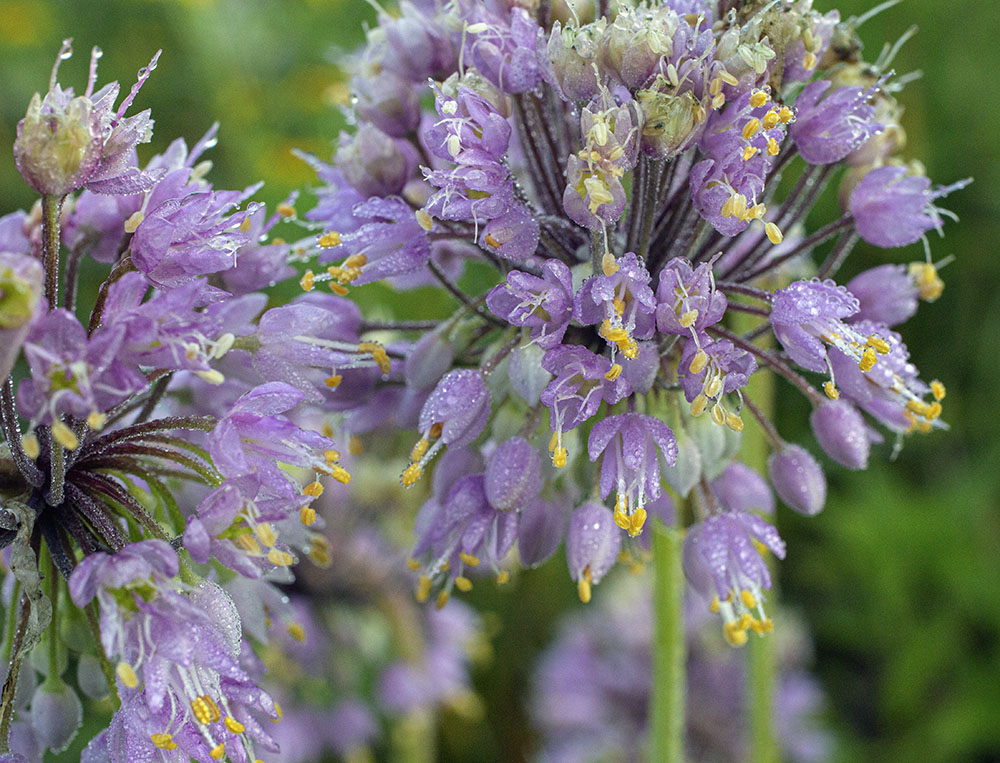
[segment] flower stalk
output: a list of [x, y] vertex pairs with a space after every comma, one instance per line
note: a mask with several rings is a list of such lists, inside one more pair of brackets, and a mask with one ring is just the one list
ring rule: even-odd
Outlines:
[[[650, 707], [650, 761], [683, 761], [684, 755], [686, 682], [686, 644], [683, 609], [683, 599], [685, 584], [682, 565], [683, 531], [680, 527], [667, 527], [659, 520], [653, 523], [653, 586], [654, 626], [652, 688]], [[679, 518], [682, 509], [679, 500], [676, 509]]]

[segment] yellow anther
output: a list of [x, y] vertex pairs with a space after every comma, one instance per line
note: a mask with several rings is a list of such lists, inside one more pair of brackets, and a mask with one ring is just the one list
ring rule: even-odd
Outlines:
[[245, 532], [236, 536], [234, 541], [237, 546], [252, 554], [256, 555], [261, 553], [261, 548], [255, 537], [249, 532]]
[[340, 245], [342, 242], [339, 232], [332, 231], [324, 234], [319, 237], [318, 242], [319, 246], [325, 248], [333, 248]]
[[[294, 622], [287, 626], [288, 634], [295, 640], [299, 642], [304, 642], [306, 639], [306, 634], [302, 625]], [[233, 733], [241, 733], [242, 729], [239, 731]], [[227, 720], [227, 726], [228, 724], [228, 718]]]
[[762, 90], [756, 90], [751, 96], [749, 100], [750, 105], [754, 108], [758, 108], [764, 105], [768, 101], [768, 96], [766, 92]]
[[759, 149], [753, 146], [746, 146], [743, 152], [742, 157], [743, 161], [748, 161], [754, 157], [759, 151]]
[[341, 284], [333, 280], [330, 284], [330, 291], [339, 296], [345, 296], [350, 292], [347, 288]]
[[468, 578], [463, 576], [459, 576], [455, 578], [455, 587], [464, 592], [469, 592], [473, 586], [472, 581]]
[[766, 206], [761, 203], [757, 203], [747, 209], [743, 216], [744, 220], [762, 219], [767, 210]]
[[319, 567], [324, 568], [328, 567], [331, 562], [331, 556], [329, 542], [322, 536], [317, 534], [313, 534], [310, 539], [310, 544], [307, 553], [312, 562]]
[[720, 375], [712, 375], [706, 382], [703, 387], [703, 394], [709, 398], [717, 398], [719, 394], [723, 391], [724, 385], [723, 377]]
[[759, 635], [762, 635], [773, 631], [773, 622], [770, 618], [766, 618], [763, 620], [755, 620], [751, 623], [750, 628]]
[[210, 752], [210, 757], [217, 760], [222, 758], [225, 753], [225, 747], [224, 743], [218, 743]]
[[626, 303], [621, 297], [615, 296], [612, 301], [613, 306], [616, 312], [619, 316], [623, 315], [626, 307]]
[[442, 609], [450, 598], [450, 593], [446, 590], [441, 590], [438, 594], [436, 598], [435, 605], [438, 610]]
[[637, 358], [639, 354], [639, 346], [635, 339], [629, 336], [626, 340], [615, 342], [620, 352], [628, 359], [633, 360]]
[[936, 420], [941, 415], [943, 408], [940, 402], [935, 401], [928, 406], [926, 418], [930, 421]]
[[425, 602], [429, 597], [432, 585], [432, 580], [428, 575], [424, 574], [419, 577], [416, 590], [416, 599], [420, 602]]
[[93, 410], [87, 417], [87, 426], [94, 430], [102, 430], [107, 420], [107, 415]]
[[925, 416], [929, 410], [930, 406], [925, 402], [918, 400], [908, 400], [905, 407], [910, 411], [920, 416]]
[[763, 118], [762, 125], [765, 130], [770, 130], [777, 126], [780, 121], [777, 110], [773, 108], [767, 112]]
[[307, 270], [300, 280], [300, 286], [304, 291], [309, 292], [313, 290], [315, 285], [315, 275], [312, 270]]
[[839, 399], [840, 395], [839, 391], [832, 380], [828, 380], [823, 384], [824, 391], [828, 398], [832, 400]]
[[364, 447], [362, 439], [356, 435], [351, 435], [348, 441], [348, 450], [351, 455], [361, 455], [364, 451]]
[[749, 628], [754, 619], [752, 615], [745, 612], [740, 617], [740, 618], [737, 622], [738, 627], [743, 630]]
[[33, 433], [28, 433], [22, 436], [21, 441], [22, 447], [26, 455], [31, 459], [36, 459], [40, 453], [40, 445], [36, 435]]
[[140, 681], [133, 667], [128, 662], [120, 661], [116, 668], [116, 673], [118, 677], [127, 688], [131, 689], [138, 688]]
[[739, 80], [732, 74], [725, 70], [720, 70], [718, 73], [719, 78], [726, 84], [734, 87], [739, 84]]
[[323, 456], [324, 460], [328, 465], [336, 462], [341, 458], [341, 454], [337, 449], [329, 448], [323, 451]]
[[768, 139], [767, 149], [767, 153], [772, 156], [776, 156], [780, 150], [780, 146], [776, 139], [775, 140], [773, 137]]
[[930, 302], [934, 301], [943, 293], [944, 283], [940, 278], [936, 268], [932, 263], [924, 262], [915, 262], [910, 264], [909, 269], [910, 276], [915, 280], [921, 299]]
[[581, 602], [585, 604], [590, 602], [592, 593], [591, 589], [592, 585], [590, 580], [585, 577], [581, 577], [578, 582], [578, 594]]
[[296, 211], [293, 205], [286, 203], [277, 204], [276, 211], [281, 217], [288, 218], [292, 218], [296, 216]]
[[289, 553], [275, 548], [271, 548], [267, 555], [267, 560], [276, 566], [285, 567], [292, 565], [296, 559]]
[[257, 536], [262, 544], [268, 547], [273, 546], [277, 539], [277, 535], [269, 523], [261, 523], [256, 526], [255, 531]]
[[321, 496], [324, 490], [323, 485], [318, 481], [314, 481], [303, 487], [303, 493], [315, 497]]
[[440, 572], [448, 572], [451, 568], [451, 564], [449, 560], [445, 560], [440, 563]]
[[172, 739], [172, 735], [168, 733], [158, 733], [150, 735], [150, 739], [157, 748], [170, 751], [175, 749], [179, 746]]
[[736, 413], [727, 411], [725, 417], [725, 425], [731, 430], [735, 432], [742, 432], [744, 425], [742, 418]]
[[614, 363], [611, 367], [605, 374], [605, 378], [610, 381], [614, 381], [622, 374], [623, 368], [620, 364]]
[[565, 466], [567, 462], [567, 452], [564, 447], [560, 447], [553, 450], [552, 461], [553, 465], [557, 468], [561, 468]]
[[419, 571], [422, 565], [419, 561], [413, 558], [409, 558], [406, 563], [408, 569], [414, 572]]
[[875, 351], [872, 347], [866, 347], [862, 353], [862, 357], [858, 364], [858, 367], [862, 372], [866, 372], [870, 370], [874, 367], [877, 361], [877, 355]]
[[765, 232], [769, 240], [772, 244], [777, 245], [781, 243], [783, 239], [783, 235], [779, 227], [773, 222], [767, 222], [765, 225]]
[[681, 326], [685, 328], [689, 328], [696, 322], [699, 315], [698, 309], [692, 309], [682, 313], [679, 317], [678, 321]]
[[431, 440], [435, 440], [441, 437], [443, 430], [443, 422], [434, 422], [428, 431], [427, 437]]
[[310, 526], [316, 522], [316, 510], [309, 506], [305, 506], [300, 509], [300, 520], [303, 525]]
[[245, 726], [235, 719], [230, 716], [226, 716], [224, 723], [229, 731], [234, 734], [242, 734], [245, 730]]
[[501, 570], [497, 576], [496, 580], [497, 584], [502, 585], [508, 583], [510, 579], [510, 573], [506, 570]]
[[727, 642], [732, 646], [737, 647], [745, 645], [748, 639], [747, 634], [745, 629], [741, 629], [738, 622], [724, 623], [723, 630], [724, 636]]
[[938, 380], [933, 380], [930, 384], [932, 393], [936, 401], [940, 401], [944, 399], [946, 395], [946, 389], [944, 384]]
[[631, 516], [629, 526], [627, 529], [630, 536], [632, 537], [636, 537], [641, 534], [644, 525], [647, 518], [647, 513], [645, 509], [641, 507], [635, 510]]
[[627, 531], [630, 526], [629, 518], [624, 511], [619, 508], [613, 512], [613, 518], [616, 524], [622, 529]]
[[601, 334], [610, 342], [616, 343], [625, 341], [629, 338], [629, 334], [624, 328], [611, 326], [610, 321], [605, 319], [601, 327]]
[[891, 347], [886, 340], [876, 334], [871, 334], [867, 340], [867, 344], [879, 353], [884, 355], [890, 353]]
[[714, 596], [709, 605], [709, 611], [713, 613], [718, 613], [720, 608], [720, 601], [718, 595]]
[[51, 426], [51, 433], [56, 442], [68, 450], [76, 450], [79, 446], [79, 440], [73, 431], [63, 422], [59, 420], [55, 420]]
[[[710, 82], [709, 91], [712, 96], [716, 96], [721, 92], [723, 83], [721, 77], [716, 77]], [[753, 103], [753, 98], [751, 98], [751, 103]]]
[[[344, 263], [344, 267], [353, 270], [359, 269], [360, 268], [367, 264], [368, 260], [366, 255], [359, 253], [349, 256]], [[351, 280], [355, 280], [361, 273], [352, 273], [353, 277]]]
[[719, 426], [723, 426], [726, 421], [726, 409], [718, 402], [711, 410], [711, 418], [714, 423]]
[[327, 466], [327, 473], [337, 481], [345, 485], [350, 483], [352, 477], [348, 471], [338, 464], [332, 464]]
[[697, 417], [701, 416], [706, 409], [708, 402], [708, 398], [700, 392], [692, 402], [690, 408], [690, 412], [692, 416]]
[[463, 551], [464, 552], [460, 552], [459, 557], [462, 562], [468, 566], [473, 568], [478, 566], [480, 562], [479, 558], [473, 555]]
[[411, 462], [418, 462], [426, 453], [430, 444], [426, 438], [422, 438], [412, 447], [409, 457]]
[[421, 209], [416, 211], [415, 216], [418, 223], [423, 230], [430, 231], [433, 226], [433, 217], [423, 209]]
[[699, 348], [696, 352], [689, 366], [689, 372], [692, 374], [699, 374], [707, 365], [709, 361], [709, 356], [704, 350]]
[[757, 606], [757, 602], [752, 592], [746, 589], [740, 590], [740, 600], [747, 609], [755, 609]]
[[[710, 106], [711, 105], [712, 109], [718, 110], [724, 105], [726, 101], [725, 94], [720, 92], [720, 93], [712, 97]], [[699, 122], [703, 120], [697, 119], [695, 120]]]
[[813, 52], [809, 51], [805, 55], [803, 59], [803, 68], [807, 70], [812, 70], [816, 65], [818, 61], [817, 56]]
[[361, 342], [358, 347], [358, 351], [364, 353], [371, 354], [383, 375], [388, 375], [390, 371], [391, 365], [390, 360], [383, 346], [375, 342]]
[[790, 122], [794, 119], [794, 114], [791, 109], [787, 106], [782, 106], [778, 113], [779, 119], [782, 123], [786, 124]]
[[416, 483], [422, 475], [423, 471], [422, 467], [419, 464], [415, 463], [409, 465], [402, 473], [400, 480], [404, 487], [410, 487]]
[[760, 119], [752, 118], [743, 126], [742, 133], [744, 139], [748, 140], [756, 134], [760, 128], [761, 124]]
[[216, 722], [221, 718], [221, 714], [216, 704], [212, 698], [207, 695], [201, 695], [194, 698], [189, 702], [196, 720], [200, 723], [204, 725]]
[[124, 223], [124, 231], [130, 234], [135, 232], [144, 219], [144, 214], [141, 210], [132, 214]]
[[609, 252], [605, 252], [602, 258], [601, 267], [602, 265], [602, 271], [605, 276], [611, 276], [618, 272], [619, 267], [615, 258], [614, 255]]
[[484, 242], [489, 246], [494, 249], [498, 249], [502, 246], [502, 242], [499, 241], [490, 234], [486, 234], [484, 237]]

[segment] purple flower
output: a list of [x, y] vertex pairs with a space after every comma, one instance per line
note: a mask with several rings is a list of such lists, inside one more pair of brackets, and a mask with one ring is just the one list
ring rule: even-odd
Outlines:
[[463, 0], [459, 5], [463, 16], [469, 23], [464, 36], [465, 60], [474, 67], [494, 85], [507, 93], [516, 94], [531, 90], [542, 80], [535, 52], [535, 48], [539, 27], [533, 22], [525, 9], [516, 7], [509, 10], [509, 19], [493, 13], [484, 4], [471, 0]]
[[410, 486], [418, 480], [425, 466], [443, 445], [458, 447], [469, 444], [481, 433], [487, 422], [490, 410], [490, 394], [479, 371], [471, 369], [456, 369], [447, 373], [438, 383], [426, 401], [421, 411], [418, 426], [422, 436], [410, 454], [410, 465], [404, 470], [401, 480], [405, 486]]
[[856, 186], [850, 196], [849, 208], [859, 234], [867, 242], [883, 248], [902, 246], [916, 242], [932, 227], [940, 233], [943, 225], [941, 218], [942, 210], [934, 206], [933, 201], [970, 184], [971, 178], [959, 181], [949, 186], [940, 186], [932, 189], [930, 180], [924, 176], [909, 175], [906, 167], [886, 166], [871, 170]]
[[742, 423], [737, 413], [728, 410], [722, 400], [723, 396], [738, 390], [747, 384], [749, 377], [757, 370], [757, 362], [751, 354], [734, 346], [730, 340], [703, 341], [700, 346], [692, 339], [685, 343], [678, 368], [678, 379], [686, 398], [691, 405], [692, 414], [699, 417], [710, 404], [713, 421], [728, 426], [736, 431], [742, 431]]
[[[837, 351], [830, 351], [831, 368], [846, 398], [894, 431], [906, 433], [915, 429], [925, 432], [940, 424], [939, 418], [943, 410], [940, 401], [944, 396], [944, 387], [939, 381], [928, 385], [919, 378], [918, 370], [910, 360], [908, 351], [899, 334], [879, 324], [861, 321], [853, 326], [860, 332], [869, 331], [882, 337], [889, 350], [881, 356], [875, 367], [865, 373], [860, 372], [849, 356]], [[933, 393], [933, 401], [927, 403], [924, 399], [928, 392]]]
[[399, 76], [421, 84], [429, 78], [442, 79], [454, 70], [457, 52], [444, 26], [439, 22], [444, 20], [432, 17], [426, 7], [405, 0], [399, 4], [399, 17], [379, 12], [378, 34], [383, 38], [376, 44], [384, 45], [385, 54], [382, 60], [383, 67]]
[[[866, 337], [860, 324], [850, 325], [844, 321], [858, 312], [858, 300], [842, 286], [838, 286], [831, 280], [821, 281], [813, 279], [809, 281], [798, 281], [774, 293], [770, 318], [775, 335], [791, 358], [803, 368], [819, 372], [829, 370], [827, 345], [850, 357], [861, 370], [866, 372], [876, 365], [879, 355], [889, 351], [880, 331], [874, 331]], [[832, 378], [826, 389], [831, 398], [836, 396]]]
[[565, 27], [557, 19], [553, 24], [546, 42], [542, 33], [538, 42], [545, 42], [545, 47], [536, 46], [542, 78], [566, 101], [587, 101], [598, 95], [604, 74], [597, 65], [598, 45], [601, 28], [593, 24], [578, 26], [567, 23]]
[[554, 348], [562, 339], [572, 314], [573, 294], [571, 275], [568, 266], [557, 260], [546, 260], [543, 265], [541, 277], [515, 270], [508, 273], [505, 282], [495, 287], [487, 296], [487, 305], [494, 314], [513, 325], [531, 328], [531, 339], [542, 349]]
[[577, 582], [580, 599], [585, 603], [590, 602], [592, 585], [596, 585], [616, 562], [621, 544], [621, 536], [611, 511], [599, 503], [590, 501], [577, 508], [571, 516], [566, 534], [566, 555], [571, 578]]
[[[126, 331], [124, 326], [102, 328], [88, 338], [86, 330], [69, 311], [57, 308], [33, 325], [24, 346], [24, 352], [32, 376], [21, 381], [18, 390], [18, 403], [35, 423], [53, 424], [56, 429], [67, 429], [58, 419], [63, 413], [87, 420], [98, 426], [102, 423], [101, 415], [147, 385], [147, 381], [136, 369], [128, 367], [117, 359]], [[75, 436], [66, 437], [65, 433], [55, 435], [67, 441], [62, 444], [74, 447]]]
[[830, 164], [841, 161], [849, 154], [860, 147], [875, 133], [882, 129], [882, 125], [874, 121], [875, 110], [868, 102], [873, 96], [875, 88], [866, 90], [861, 87], [842, 87], [829, 91], [833, 83], [828, 80], [817, 80], [807, 85], [795, 100], [796, 118], [789, 128], [789, 134], [803, 159], [810, 164]]
[[[261, 204], [249, 217], [250, 225], [247, 231], [248, 242], [236, 252], [236, 267], [222, 273], [221, 277], [226, 289], [238, 296], [269, 287], [294, 275], [296, 271], [288, 263], [291, 246], [277, 239], [270, 243], [265, 241], [267, 235], [279, 221], [285, 219], [279, 210], [267, 218], [265, 206]], [[283, 203], [289, 206], [295, 201], [296, 197], [294, 193]]]
[[630, 252], [617, 259], [607, 255], [603, 264], [603, 274], [592, 276], [577, 292], [574, 303], [574, 317], [583, 324], [600, 324], [599, 332], [612, 348], [613, 360], [616, 349], [628, 358], [637, 358], [639, 350], [636, 339], [650, 339], [654, 330], [654, 312], [657, 308], [657, 302], [649, 285], [650, 275], [634, 253]]
[[209, 438], [209, 450], [215, 466], [223, 476], [233, 478], [253, 473], [273, 485], [282, 486], [291, 478], [276, 465], [282, 463], [298, 466], [331, 476], [345, 484], [351, 477], [337, 462], [339, 455], [332, 441], [315, 431], [301, 429], [285, 416], [278, 415], [292, 408], [303, 400], [303, 394], [292, 386], [279, 382], [271, 382], [259, 386], [242, 396], [216, 425]]
[[523, 565], [530, 568], [539, 566], [554, 554], [562, 540], [566, 529], [567, 521], [566, 510], [557, 503], [535, 499], [522, 509], [519, 520], [518, 535], [518, 548], [520, 560]]
[[640, 534], [646, 518], [645, 504], [661, 495], [658, 449], [669, 466], [676, 462], [678, 449], [672, 430], [659, 419], [641, 414], [628, 413], [608, 417], [598, 422], [590, 432], [588, 447], [590, 461], [595, 461], [603, 453], [600, 481], [601, 497], [605, 498], [614, 487], [617, 497], [614, 521], [634, 537]]
[[747, 513], [726, 512], [712, 516], [691, 528], [684, 541], [684, 570], [689, 583], [701, 595], [712, 600], [711, 609], [721, 614], [724, 623], [723, 632], [728, 642], [735, 647], [746, 643], [748, 629], [762, 635], [773, 628], [772, 621], [764, 614], [762, 590], [772, 587], [768, 569], [753, 541], [759, 542], [779, 558], [785, 558], [785, 545], [775, 529], [758, 516]]
[[478, 92], [466, 86], [460, 86], [455, 97], [449, 96], [439, 89], [436, 90], [435, 107], [440, 119], [431, 127], [423, 132], [424, 139], [431, 152], [438, 157], [463, 165], [475, 166], [500, 162], [507, 152], [511, 134], [511, 126], [494, 104]]
[[858, 301], [859, 311], [850, 317], [850, 323], [865, 320], [875, 323], [882, 323], [890, 327], [903, 323], [916, 313], [921, 292], [912, 271], [903, 265], [885, 264], [864, 271], [848, 282], [847, 289]]
[[240, 620], [231, 600], [218, 586], [207, 583], [196, 589], [172, 580], [180, 569], [175, 551], [164, 541], [150, 540], [132, 544], [114, 556], [95, 552], [79, 563], [69, 581], [70, 593], [76, 606], [84, 607], [96, 596], [99, 602], [102, 647], [110, 659], [117, 662], [118, 691], [124, 701], [109, 734], [108, 744], [113, 760], [136, 759], [144, 759], [160, 750], [171, 751], [180, 747], [187, 755], [203, 761], [235, 735], [239, 740], [235, 746], [252, 748], [252, 740], [268, 746], [270, 741], [250, 712], [277, 717], [273, 702], [239, 666]]
[[152, 126], [149, 109], [131, 117], [123, 116], [156, 65], [160, 51], [155, 54], [149, 64], [140, 70], [138, 81], [116, 110], [114, 105], [119, 93], [119, 83], [110, 83], [94, 93], [100, 49], [94, 47], [86, 90], [82, 96], [75, 97], [72, 89], [63, 89], [56, 80], [60, 62], [72, 54], [70, 40], [65, 40], [57, 58], [46, 95], [34, 94], [24, 119], [18, 124], [14, 150], [15, 163], [27, 183], [38, 192], [61, 197], [84, 186], [97, 193], [132, 194], [148, 189], [158, 177], [159, 173], [142, 173], [131, 163], [136, 145], [150, 141]]
[[553, 455], [553, 464], [560, 468], [566, 464], [567, 454], [562, 444], [563, 433], [572, 429], [596, 414], [602, 400], [607, 400], [609, 404], [614, 404], [631, 392], [628, 383], [606, 357], [596, 355], [584, 347], [559, 345], [546, 353], [542, 362], [543, 367], [557, 377], [542, 392], [540, 401], [550, 409], [550, 420], [553, 433], [549, 448]]
[[478, 242], [481, 248], [494, 253], [508, 260], [521, 263], [536, 252], [540, 238], [540, 229], [537, 221], [531, 212], [525, 205], [515, 204], [509, 210], [488, 222], [482, 229]]
[[703, 263], [694, 268], [686, 258], [677, 257], [668, 261], [660, 272], [657, 290], [656, 326], [660, 333], [697, 336], [704, 333], [705, 329], [719, 322], [725, 313], [728, 303], [725, 295], [715, 289], [711, 263]]

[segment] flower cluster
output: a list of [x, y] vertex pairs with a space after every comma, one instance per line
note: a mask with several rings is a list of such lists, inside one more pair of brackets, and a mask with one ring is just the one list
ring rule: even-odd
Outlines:
[[[564, 542], [570, 574], [584, 601], [617, 560], [641, 560], [648, 544], [641, 535], [650, 512], [663, 515], [674, 498], [686, 501], [686, 569], [691, 585], [721, 617], [728, 643], [738, 645], [773, 628], [763, 604], [771, 577], [761, 553], [785, 554], [785, 544], [758, 512], [774, 508], [771, 487], [790, 508], [810, 516], [824, 508], [826, 485], [822, 466], [806, 448], [782, 440], [751, 380], [769, 370], [808, 398], [818, 446], [836, 463], [861, 470], [886, 430], [899, 448], [905, 434], [940, 428], [944, 385], [921, 380], [895, 327], [943, 288], [925, 234], [943, 229], [938, 199], [968, 182], [937, 188], [902, 156], [901, 109], [893, 96], [908, 78], [893, 79], [888, 53], [871, 65], [859, 59], [858, 20], [813, 10], [811, 0], [735, 3], [704, 0], [580, 5], [458, 1], [404, 4], [400, 18], [381, 13], [352, 78], [357, 133], [343, 138], [331, 165], [309, 156], [320, 177], [319, 203], [306, 217], [317, 230], [312, 251], [326, 271], [304, 273], [305, 290], [327, 281], [337, 295], [379, 278], [398, 288], [433, 283], [459, 305], [449, 319], [368, 322], [386, 338], [393, 359], [349, 386], [339, 372], [365, 360], [344, 347], [364, 338], [338, 308], [328, 336], [287, 332], [281, 346], [288, 380], [333, 373], [308, 388], [345, 413], [344, 429], [362, 440], [391, 427], [417, 430], [400, 481], [410, 487], [434, 470], [411, 556], [418, 598], [444, 602], [485, 572], [506, 581], [515, 543], [523, 565], [539, 564]], [[845, 287], [831, 280], [859, 240], [887, 249], [924, 241], [925, 258], [908, 266], [886, 264], [859, 274]], [[767, 480], [739, 461], [739, 444], [747, 413], [772, 447]], [[839, 177], [843, 216], [815, 229], [805, 219], [824, 188]], [[484, 288], [484, 266], [492, 269], [492, 284]], [[296, 341], [310, 349], [291, 357]]]
[[[387, 364], [382, 346], [357, 340], [350, 313], [331, 296], [264, 312], [269, 298], [260, 290], [298, 273], [287, 264], [293, 246], [267, 236], [277, 224], [296, 215], [290, 201], [269, 218], [263, 205], [249, 201], [258, 186], [239, 191], [214, 189], [202, 154], [216, 143], [216, 127], [191, 149], [180, 139], [141, 165], [135, 147], [151, 138], [150, 112], [125, 115], [160, 57], [139, 72], [138, 82], [120, 103], [118, 83], [95, 89], [100, 50], [94, 48], [86, 90], [80, 96], [58, 84], [58, 63], [72, 52], [65, 42], [45, 96], [35, 95], [19, 127], [13, 155], [23, 178], [42, 197], [33, 210], [0, 217], [0, 331], [4, 331], [2, 410], [5, 506], [0, 541], [6, 550], [10, 667], [0, 709], [0, 728], [12, 731], [0, 750], [33, 762], [68, 745], [80, 725], [81, 701], [62, 676], [68, 648], [77, 654], [78, 690], [97, 698], [116, 688], [120, 705], [110, 726], [89, 744], [86, 760], [251, 761], [279, 749], [269, 725], [281, 711], [261, 685], [262, 671], [253, 650], [270, 640], [264, 620], [302, 631], [279, 585], [294, 580], [290, 567], [305, 555], [321, 565], [329, 561], [329, 547], [313, 504], [328, 481], [349, 482], [328, 427], [309, 428], [305, 404], [323, 400], [333, 374], [366, 374]], [[95, 300], [83, 304], [80, 274], [88, 258], [106, 273]], [[45, 681], [31, 694], [36, 668], [24, 658], [42, 638], [48, 643]], [[95, 642], [88, 650], [63, 642], [63, 633], [89, 625]], [[235, 590], [261, 603], [241, 616], [233, 600]], [[328, 369], [319, 379], [299, 366], [305, 360]]]

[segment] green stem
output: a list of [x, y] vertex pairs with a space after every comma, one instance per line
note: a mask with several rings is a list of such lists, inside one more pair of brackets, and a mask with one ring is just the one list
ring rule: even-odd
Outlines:
[[52, 620], [46, 633], [48, 641], [48, 672], [44, 684], [47, 689], [54, 691], [59, 690], [63, 684], [60, 673], [59, 660], [58, 611], [57, 611], [60, 582], [59, 573], [52, 555], [48, 552], [48, 575], [50, 580], [49, 595], [52, 606]]
[[15, 710], [15, 696], [21, 664], [26, 656], [22, 647], [24, 637], [28, 629], [32, 603], [26, 596], [22, 596], [19, 608], [16, 601], [12, 601], [12, 608], [19, 611], [15, 628], [11, 636], [11, 657], [9, 663], [8, 674], [0, 696], [0, 754], [9, 752], [9, 744], [10, 728]]
[[116, 686], [115, 671], [103, 649], [99, 621], [99, 612], [96, 600], [94, 600], [83, 609], [87, 623], [96, 647], [98, 659], [102, 670], [108, 683], [109, 691], [114, 692]]
[[51, 309], [57, 308], [60, 261], [60, 241], [59, 218], [63, 197], [45, 193], [42, 197], [43, 250], [45, 274], [45, 295]]
[[[749, 713], [748, 721], [750, 742], [749, 746], [751, 763], [778, 763], [780, 757], [774, 720], [774, 696], [777, 665], [774, 636], [772, 634], [762, 638], [752, 637], [747, 646], [747, 696], [745, 704]], [[762, 421], [755, 417], [747, 417], [741, 440], [741, 459], [749, 466], [765, 474], [772, 435], [764, 427], [766, 419]], [[754, 373], [744, 391], [747, 398], [753, 400], [755, 409], [765, 416], [770, 416], [774, 412], [775, 381], [774, 374]], [[759, 321], [754, 315], [734, 315], [734, 328], [738, 331], [751, 330]], [[770, 595], [772, 614], [776, 597], [776, 572], [771, 564], [771, 576], [775, 584]]]
[[[654, 583], [653, 592], [654, 614], [654, 635], [652, 660], [653, 676], [650, 709], [650, 761], [684, 761], [686, 672], [686, 646], [683, 610], [684, 576], [682, 566], [683, 531], [678, 528], [668, 528], [657, 520], [652, 527]], [[679, 518], [683, 513], [678, 501], [677, 512]]]

